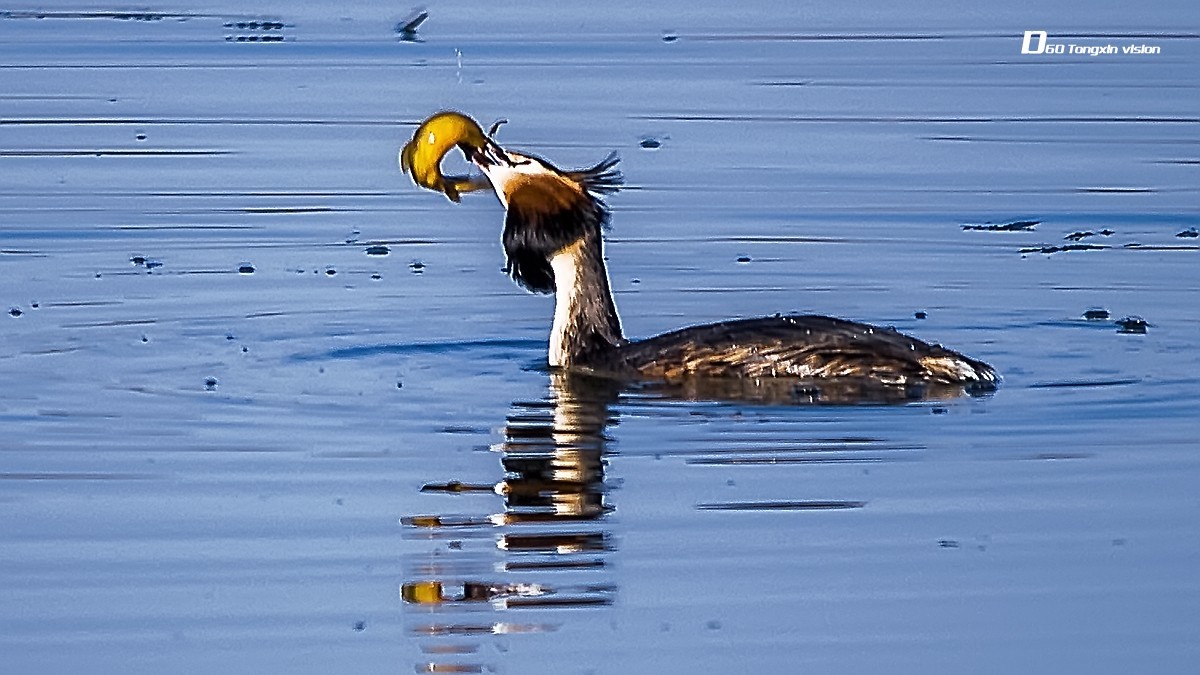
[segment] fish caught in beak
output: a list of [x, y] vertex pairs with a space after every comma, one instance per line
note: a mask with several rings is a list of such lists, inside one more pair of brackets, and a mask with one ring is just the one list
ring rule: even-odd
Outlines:
[[452, 201], [459, 202], [461, 193], [490, 188], [489, 184], [484, 177], [448, 176], [442, 174], [440, 165], [444, 157], [455, 147], [459, 148], [468, 160], [477, 163], [476, 158], [485, 156], [489, 147], [498, 148], [471, 117], [455, 111], [444, 111], [435, 114], [424, 121], [417, 129], [412, 138], [402, 149], [399, 156], [401, 169], [419, 186], [445, 194]]

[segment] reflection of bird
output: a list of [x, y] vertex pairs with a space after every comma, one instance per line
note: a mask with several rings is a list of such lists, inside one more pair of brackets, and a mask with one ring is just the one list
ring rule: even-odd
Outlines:
[[[993, 390], [999, 378], [990, 366], [939, 346], [929, 344], [888, 329], [824, 316], [792, 315], [730, 321], [690, 327], [636, 342], [623, 337], [604, 261], [602, 234], [610, 215], [601, 195], [617, 191], [622, 181], [613, 155], [590, 169], [568, 173], [539, 158], [503, 149], [469, 118], [458, 113], [439, 113], [432, 120], [456, 121], [454, 138], [434, 138], [419, 129], [410, 146], [421, 141], [445, 147], [422, 153], [419, 145], [411, 152], [408, 168], [421, 185], [439, 190], [437, 162], [452, 147], [459, 147], [471, 162], [480, 168], [507, 212], [502, 238], [511, 277], [530, 291], [557, 295], [549, 348], [549, 365], [616, 377], [680, 382], [697, 378], [788, 379], [813, 383], [857, 381], [871, 388], [908, 389], [911, 395], [924, 395], [924, 387], [965, 387], [971, 390]], [[487, 187], [486, 183], [458, 178], [457, 191], [443, 190], [454, 200], [459, 192]]]

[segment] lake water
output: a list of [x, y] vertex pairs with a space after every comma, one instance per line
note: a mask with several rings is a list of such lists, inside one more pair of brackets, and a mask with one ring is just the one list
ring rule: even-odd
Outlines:
[[[769, 3], [473, 6], [436, 2], [412, 42], [394, 30], [408, 9], [371, 3], [190, 6], [167, 1], [130, 15], [100, 5], [0, 11], [0, 433], [0, 656], [6, 673], [199, 673], [1192, 672], [1200, 656], [1200, 422], [1200, 17], [1191, 3], [1003, 3], [956, 14], [910, 3], [856, 3], [834, 10]], [[641, 338], [691, 323], [791, 311], [825, 313], [891, 326], [993, 363], [1006, 380], [993, 396], [891, 406], [785, 406], [681, 399], [560, 378], [543, 368], [552, 300], [524, 293], [502, 274], [501, 208], [492, 196], [470, 194], [460, 206], [413, 186], [396, 168], [396, 153], [422, 118], [445, 107], [508, 122], [499, 140], [566, 166], [586, 166], [617, 149], [629, 186], [611, 199], [610, 274], [627, 334]], [[1159, 54], [1020, 54], [1024, 30], [1047, 30], [1049, 44], [1158, 46]]]

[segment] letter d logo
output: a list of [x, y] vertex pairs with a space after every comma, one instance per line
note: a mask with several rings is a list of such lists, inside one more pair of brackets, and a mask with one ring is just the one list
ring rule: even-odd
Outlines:
[[[1045, 50], [1047, 38], [1047, 31], [1034, 31], [1026, 30], [1024, 34], [1021, 51], [1022, 54], [1042, 54]], [[1037, 45], [1036, 49], [1031, 48], [1031, 43], [1036, 36], [1037, 40]]]

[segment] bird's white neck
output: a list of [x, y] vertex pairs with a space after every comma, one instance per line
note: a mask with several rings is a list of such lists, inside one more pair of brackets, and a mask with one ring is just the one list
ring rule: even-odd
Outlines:
[[572, 323], [571, 319], [579, 292], [580, 282], [580, 262], [579, 257], [580, 247], [578, 243], [564, 249], [552, 257], [550, 261], [555, 281], [555, 309], [549, 344], [548, 360], [551, 367], [561, 367], [567, 365], [569, 360], [567, 342]]
[[554, 276], [555, 298], [555, 312], [549, 341], [548, 362], [551, 367], [598, 366], [596, 359], [625, 342], [611, 292], [609, 280], [598, 241], [583, 239], [562, 249], [551, 257], [550, 263]]

